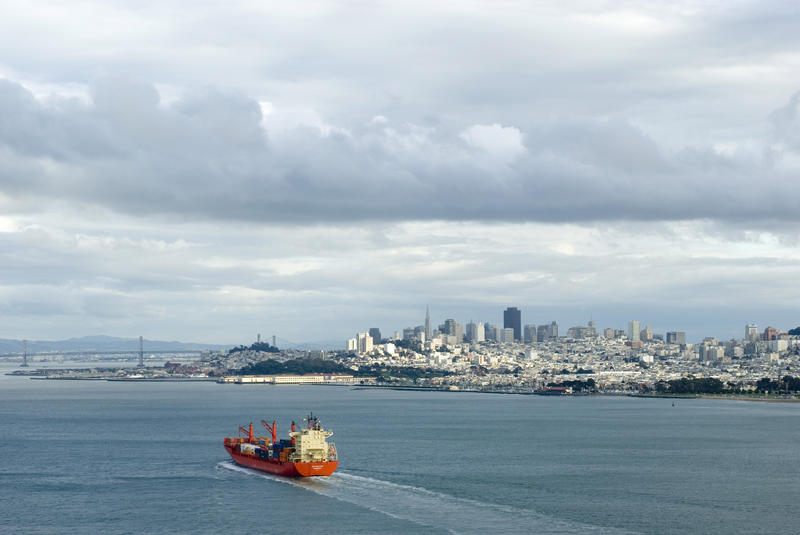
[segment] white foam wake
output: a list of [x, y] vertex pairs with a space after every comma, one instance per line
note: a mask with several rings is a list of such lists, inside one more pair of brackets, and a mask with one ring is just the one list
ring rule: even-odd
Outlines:
[[575, 534], [582, 533], [613, 534], [631, 533], [622, 530], [588, 525], [556, 519], [528, 510], [459, 498], [425, 489], [338, 471], [328, 478], [291, 479], [273, 475], [242, 467], [230, 461], [220, 462], [220, 467], [303, 488], [321, 495], [352, 504], [399, 519], [444, 530], [457, 535], [499, 533]]

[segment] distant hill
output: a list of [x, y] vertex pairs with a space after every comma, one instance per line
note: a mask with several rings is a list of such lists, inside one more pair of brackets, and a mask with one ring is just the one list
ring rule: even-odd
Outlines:
[[[55, 341], [40, 341], [28, 340], [27, 349], [29, 354], [57, 351], [72, 352], [89, 352], [96, 351], [100, 352], [117, 351], [139, 351], [139, 338], [124, 338], [99, 335], [97, 336], [88, 336]], [[143, 339], [144, 351], [182, 351], [215, 350], [229, 349], [231, 345], [208, 344], [173, 341], [162, 341]], [[0, 339], [0, 355], [18, 355], [22, 353], [22, 340]]]

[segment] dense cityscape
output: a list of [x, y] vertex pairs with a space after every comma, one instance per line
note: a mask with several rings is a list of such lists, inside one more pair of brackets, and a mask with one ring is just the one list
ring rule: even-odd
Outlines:
[[[503, 325], [470, 321], [465, 327], [450, 318], [434, 329], [428, 313], [422, 326], [408, 327], [388, 338], [382, 338], [380, 329], [372, 328], [347, 341], [350, 360], [357, 365], [376, 364], [427, 367], [448, 372], [446, 377], [430, 379], [431, 383], [459, 388], [524, 391], [529, 390], [554, 390], [563, 385], [564, 390], [587, 389], [610, 392], [648, 391], [677, 389], [680, 380], [717, 379], [710, 385], [696, 381], [689, 384], [705, 389], [744, 392], [779, 387], [784, 377], [797, 374], [800, 349], [800, 333], [796, 328], [785, 333], [769, 326], [762, 331], [754, 324], [744, 325], [743, 338], [724, 341], [709, 337], [696, 344], [687, 344], [685, 332], [654, 333], [650, 327], [635, 320], [628, 321], [627, 329], [607, 328], [600, 331], [594, 322], [568, 328], [565, 335], [560, 335], [558, 323], [553, 321], [544, 325], [521, 324], [521, 310], [510, 306], [503, 313]], [[774, 380], [774, 384], [763, 383], [764, 378]]]
[[379, 328], [371, 328], [346, 341], [346, 351], [278, 349], [274, 336], [271, 344], [258, 337], [255, 343], [220, 351], [204, 351], [199, 358], [178, 354], [162, 366], [145, 365], [142, 350], [138, 367], [40, 369], [16, 373], [51, 378], [145, 380], [214, 380], [225, 383], [316, 384], [320, 383], [411, 388], [549, 394], [608, 393], [661, 394], [788, 394], [800, 390], [800, 328], [784, 332], [769, 326], [760, 331], [756, 324], [745, 324], [742, 339], [720, 340], [709, 337], [696, 344], [687, 343], [684, 331], [657, 332], [635, 320], [628, 321], [627, 329], [605, 328], [601, 332], [592, 320], [586, 325], [571, 326], [562, 335], [555, 320], [542, 325], [522, 324], [522, 310], [511, 306], [503, 312], [503, 325], [470, 321], [465, 326], [450, 318], [434, 328], [428, 310], [422, 323], [384, 337]]

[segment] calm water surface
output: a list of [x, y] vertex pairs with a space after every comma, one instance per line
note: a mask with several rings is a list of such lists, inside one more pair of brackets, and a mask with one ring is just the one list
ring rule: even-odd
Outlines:
[[[124, 383], [34, 380], [0, 376], [0, 507], [1, 531], [11, 533], [240, 533], [255, 530], [270, 533], [433, 533], [795, 533], [799, 528], [800, 405], [706, 400], [670, 400], [599, 397], [554, 398], [531, 396], [353, 390], [343, 387], [218, 385], [214, 383]], [[340, 452], [340, 469], [332, 478], [295, 481], [264, 475], [232, 465], [222, 447], [222, 439], [251, 421], [277, 418], [280, 436], [311, 409], [321, 416]]]

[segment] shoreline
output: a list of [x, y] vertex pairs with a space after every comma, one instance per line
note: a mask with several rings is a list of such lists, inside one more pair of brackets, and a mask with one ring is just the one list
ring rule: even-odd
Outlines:
[[[757, 395], [727, 394], [646, 394], [619, 392], [599, 392], [564, 394], [551, 394], [526, 391], [456, 389], [410, 385], [377, 385], [349, 384], [327, 384], [322, 383], [305, 385], [300, 384], [274, 385], [261, 384], [248, 386], [329, 386], [348, 387], [354, 390], [384, 390], [428, 392], [491, 394], [555, 397], [583, 397], [594, 396], [601, 397], [605, 396], [681, 400], [719, 400], [776, 403], [800, 403], [800, 395], [787, 397], [769, 394]], [[203, 383], [211, 382], [221, 384], [216, 378], [191, 377], [139, 378], [85, 377], [51, 377], [8, 373], [4, 375], [27, 377], [34, 380], [71, 381], [143, 382], [156, 383], [194, 382]]]
[[800, 397], [778, 397], [774, 395], [767, 394], [755, 396], [757, 395], [725, 394], [699, 394], [691, 395], [669, 394], [660, 395], [638, 394], [628, 394], [627, 397], [662, 399], [672, 399], [693, 400], [697, 399], [720, 400], [761, 402], [778, 403], [796, 403], [800, 402]]

